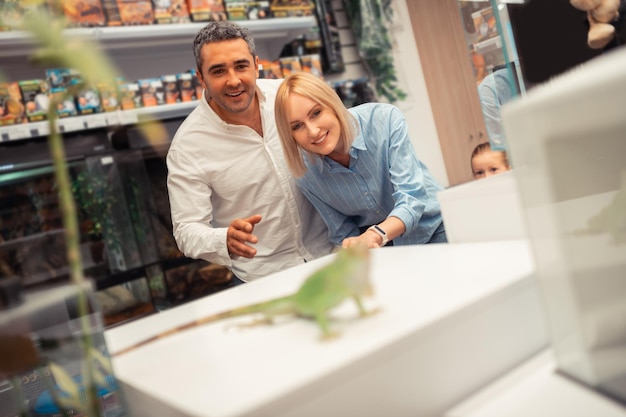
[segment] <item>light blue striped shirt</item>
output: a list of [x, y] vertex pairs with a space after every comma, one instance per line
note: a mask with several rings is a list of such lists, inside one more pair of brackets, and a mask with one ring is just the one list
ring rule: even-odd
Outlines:
[[358, 122], [359, 132], [351, 147], [349, 169], [327, 157], [303, 157], [308, 171], [297, 182], [298, 186], [319, 212], [329, 228], [329, 240], [336, 245], [341, 245], [344, 238], [360, 235], [360, 228], [379, 223], [393, 215], [405, 222], [406, 232], [394, 240], [394, 245], [426, 243], [442, 222], [437, 194], [442, 188], [434, 179], [427, 168], [417, 157], [408, 135], [406, 120], [400, 110], [393, 105], [382, 103], [367, 103], [349, 109]]

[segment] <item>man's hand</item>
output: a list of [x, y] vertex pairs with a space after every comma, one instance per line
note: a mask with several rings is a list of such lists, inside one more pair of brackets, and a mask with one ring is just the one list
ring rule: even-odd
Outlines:
[[252, 234], [255, 225], [261, 221], [262, 217], [258, 214], [247, 218], [233, 220], [230, 224], [227, 231], [227, 247], [230, 256], [241, 256], [247, 258], [253, 258], [256, 254], [256, 249], [248, 245], [246, 242], [254, 243], [258, 243], [258, 238]]

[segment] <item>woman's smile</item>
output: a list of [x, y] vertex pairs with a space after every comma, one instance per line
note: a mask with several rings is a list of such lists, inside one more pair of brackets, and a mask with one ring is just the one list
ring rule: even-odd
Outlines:
[[325, 140], [327, 136], [327, 133], [325, 133], [322, 137], [312, 143], [315, 145], [318, 145], [323, 143]]

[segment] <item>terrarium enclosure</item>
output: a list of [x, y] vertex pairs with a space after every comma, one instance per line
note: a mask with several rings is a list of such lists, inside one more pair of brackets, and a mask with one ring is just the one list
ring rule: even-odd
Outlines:
[[[97, 302], [102, 306], [105, 326], [118, 324], [224, 288], [232, 277], [228, 270], [206, 262], [187, 258], [178, 250], [172, 234], [166, 185], [166, 170], [163, 153], [149, 149], [114, 148], [104, 131], [93, 130], [65, 137], [73, 196], [76, 203], [81, 237], [80, 249], [85, 275], [94, 281]], [[67, 281], [69, 274], [56, 184], [46, 142], [42, 140], [3, 145], [0, 155], [0, 278], [18, 277], [25, 289], [48, 287]], [[124, 129], [124, 135], [137, 133], [131, 127]]]

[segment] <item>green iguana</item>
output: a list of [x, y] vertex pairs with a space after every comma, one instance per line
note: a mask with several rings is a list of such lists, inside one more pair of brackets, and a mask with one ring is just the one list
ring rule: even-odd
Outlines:
[[369, 296], [373, 294], [369, 273], [369, 250], [361, 245], [345, 249], [341, 249], [331, 263], [319, 269], [307, 278], [294, 294], [263, 302], [226, 311], [194, 320], [139, 342], [111, 355], [118, 356], [160, 339], [170, 336], [190, 328], [213, 322], [222, 319], [249, 314], [260, 313], [264, 316], [264, 322], [271, 323], [274, 316], [291, 314], [315, 319], [322, 332], [322, 338], [330, 338], [336, 335], [329, 328], [328, 317], [329, 311], [347, 299], [354, 299], [361, 316], [369, 315], [362, 302], [363, 296]]

